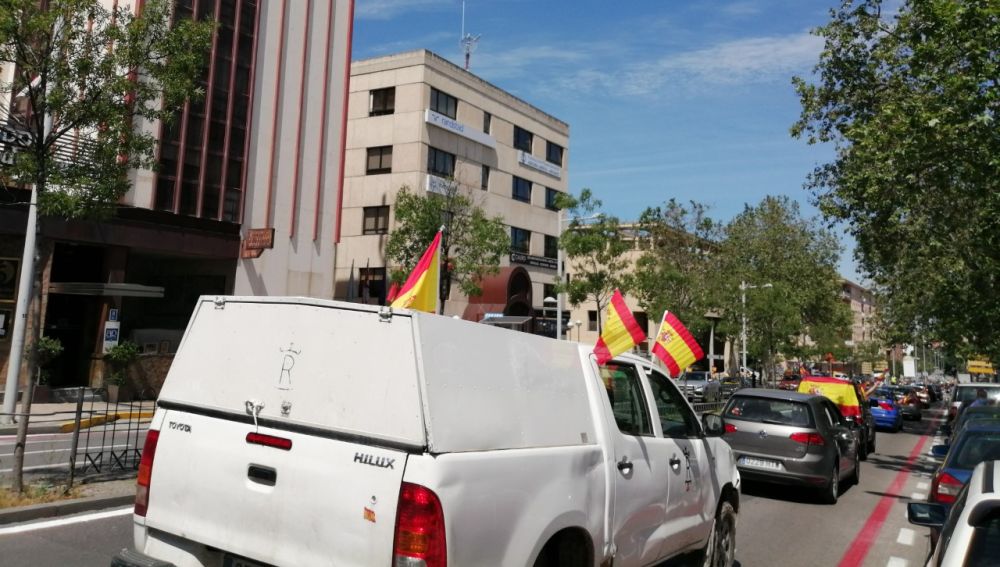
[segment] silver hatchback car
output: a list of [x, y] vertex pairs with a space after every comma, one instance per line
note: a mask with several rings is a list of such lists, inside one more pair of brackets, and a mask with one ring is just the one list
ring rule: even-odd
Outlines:
[[853, 421], [844, 418], [836, 405], [823, 396], [781, 390], [745, 389], [735, 393], [722, 412], [725, 439], [733, 450], [741, 476], [745, 480], [812, 486], [820, 488], [823, 501], [832, 504], [837, 502], [842, 479], [852, 484], [858, 483], [860, 474], [857, 426]]

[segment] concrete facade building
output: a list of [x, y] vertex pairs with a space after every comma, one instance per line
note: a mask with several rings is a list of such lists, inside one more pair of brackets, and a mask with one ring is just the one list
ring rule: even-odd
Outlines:
[[[386, 240], [393, 227], [395, 195], [403, 185], [418, 193], [439, 192], [451, 180], [490, 216], [500, 215], [510, 227], [513, 247], [499, 275], [484, 283], [484, 296], [466, 299], [454, 286], [446, 305], [446, 313], [477, 321], [495, 315], [532, 316], [540, 313], [555, 277], [559, 223], [554, 201], [557, 194], [568, 192], [569, 125], [428, 51], [422, 50], [353, 62], [351, 72], [341, 238], [336, 260], [337, 297], [383, 302], [387, 289]], [[364, 284], [364, 290], [348, 289], [351, 283]]]

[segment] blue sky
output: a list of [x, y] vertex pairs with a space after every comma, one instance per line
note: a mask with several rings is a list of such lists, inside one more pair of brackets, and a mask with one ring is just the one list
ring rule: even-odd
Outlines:
[[[787, 195], [801, 203], [807, 215], [817, 214], [802, 183], [814, 166], [833, 157], [832, 146], [810, 146], [789, 136], [789, 129], [801, 110], [790, 77], [810, 74], [823, 45], [809, 30], [825, 23], [836, 0], [491, 0], [466, 0], [466, 31], [481, 36], [470, 71], [570, 124], [569, 181], [572, 193], [590, 187], [604, 202], [607, 211], [625, 220], [635, 218], [645, 207], [660, 204], [672, 197], [684, 201], [695, 200], [710, 206], [711, 216], [724, 221], [770, 194]], [[353, 58], [362, 59], [425, 47], [461, 65], [461, 0], [356, 0]], [[856, 280], [851, 243], [845, 236], [841, 274]]]

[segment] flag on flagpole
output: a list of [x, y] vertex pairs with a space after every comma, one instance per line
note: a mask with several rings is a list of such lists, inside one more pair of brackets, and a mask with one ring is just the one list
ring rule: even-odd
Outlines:
[[663, 361], [672, 376], [678, 376], [682, 370], [703, 357], [704, 353], [691, 334], [678, 318], [669, 311], [665, 311], [661, 325], [656, 335], [652, 352]]
[[440, 265], [440, 248], [443, 231], [439, 230], [432, 242], [391, 303], [392, 308], [406, 308], [433, 313], [437, 312], [439, 289]]
[[627, 351], [646, 339], [645, 333], [641, 328], [628, 308], [620, 291], [616, 289], [608, 305], [605, 326], [593, 350], [599, 365], [603, 365], [619, 354]]

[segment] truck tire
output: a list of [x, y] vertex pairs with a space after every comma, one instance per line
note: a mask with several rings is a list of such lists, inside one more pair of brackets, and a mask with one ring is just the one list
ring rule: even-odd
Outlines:
[[713, 524], [709, 540], [703, 552], [703, 567], [731, 567], [735, 559], [736, 513], [731, 501], [722, 501], [719, 506]]

